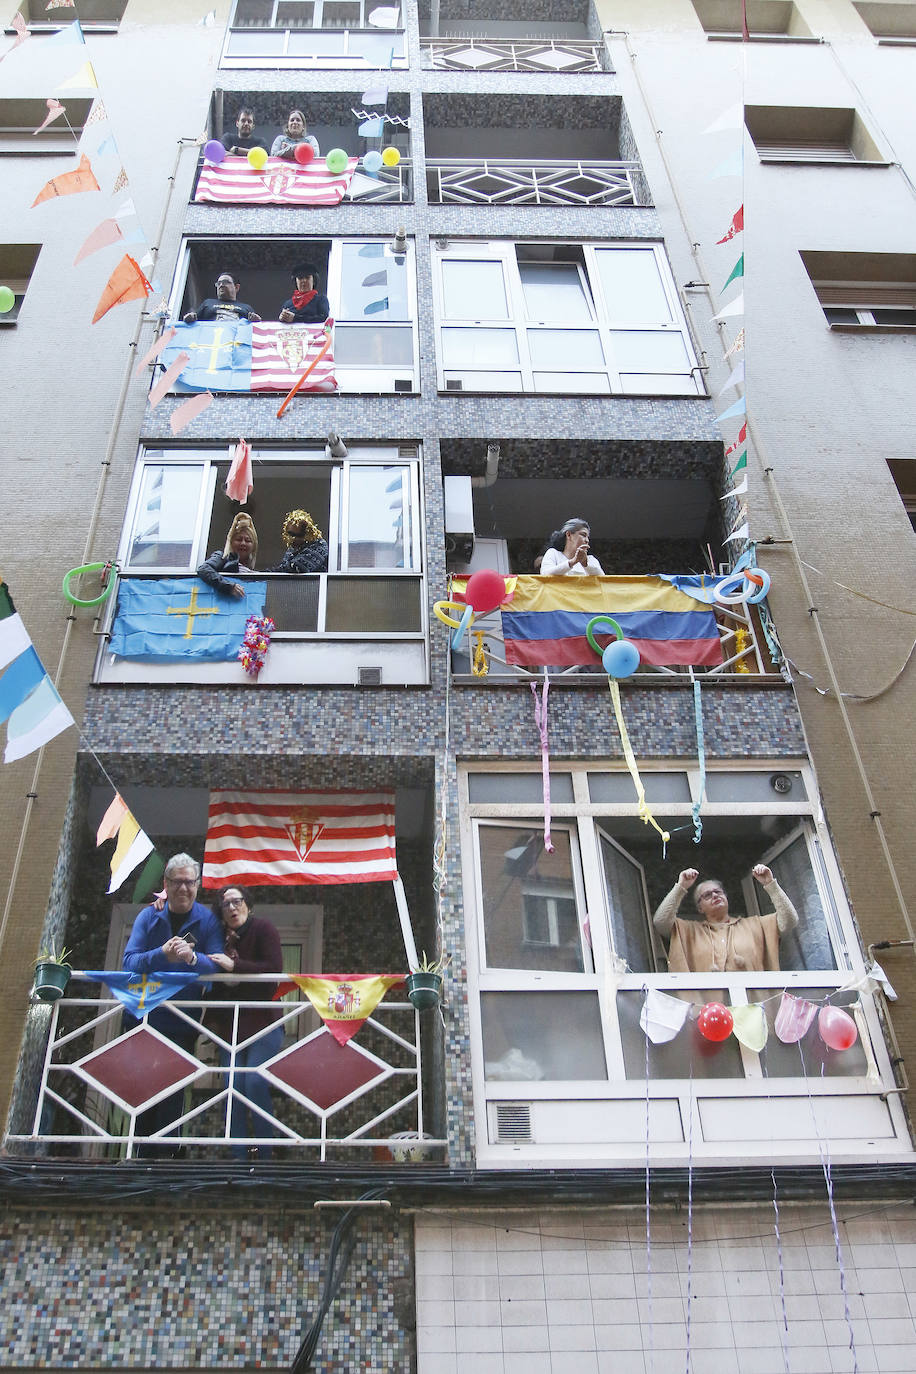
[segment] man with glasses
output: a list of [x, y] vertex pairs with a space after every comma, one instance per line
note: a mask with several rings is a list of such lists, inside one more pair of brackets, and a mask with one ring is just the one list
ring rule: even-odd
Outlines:
[[[186, 853], [178, 853], [167, 862], [164, 874], [166, 901], [149, 904], [136, 917], [124, 955], [123, 967], [134, 974], [152, 976], [161, 971], [194, 971], [202, 977], [219, 973], [222, 968], [209, 956], [222, 954], [224, 941], [221, 923], [213, 911], [196, 901], [200, 878], [200, 865]], [[146, 1023], [188, 1052], [193, 1052], [198, 1030], [163, 1004], [148, 1015]], [[179, 1092], [137, 1116], [137, 1135], [150, 1135], [163, 1129], [183, 1113], [183, 1092]], [[148, 1157], [162, 1151], [156, 1147], [140, 1146], [137, 1157]], [[189, 997], [201, 996], [204, 989], [189, 988]], [[186, 1008], [186, 1014], [198, 1021], [200, 1013]], [[174, 1158], [178, 1151], [170, 1147], [163, 1152]]]
[[189, 311], [182, 317], [185, 324], [192, 324], [199, 321], [206, 322], [225, 320], [259, 322], [262, 318], [249, 305], [237, 299], [240, 283], [231, 273], [225, 272], [219, 275], [216, 282], [216, 297], [206, 298], [198, 304], [196, 310]]

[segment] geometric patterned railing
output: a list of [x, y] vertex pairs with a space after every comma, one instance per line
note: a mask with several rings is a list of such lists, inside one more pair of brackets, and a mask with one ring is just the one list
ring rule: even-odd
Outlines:
[[640, 168], [637, 162], [611, 161], [560, 161], [474, 158], [470, 159], [427, 159], [427, 176], [429, 199], [433, 203], [594, 206], [635, 205], [638, 201], [632, 174]]
[[603, 44], [585, 40], [505, 40], [421, 38], [425, 66], [446, 70], [495, 71], [536, 71], [581, 73], [612, 70]]
[[[145, 1022], [122, 1024], [122, 1005], [102, 986], [99, 996], [81, 972], [73, 972], [67, 996], [54, 1004], [32, 1133], [7, 1136], [8, 1147], [55, 1153], [54, 1145], [90, 1158], [132, 1158], [146, 1145], [145, 1154], [173, 1154], [177, 1147], [200, 1158], [223, 1154], [227, 1146], [272, 1148], [280, 1158], [343, 1159], [350, 1154], [376, 1150], [388, 1160], [420, 1157], [445, 1144], [424, 1134], [419, 1013], [407, 1002], [382, 1002], [347, 1045], [341, 1047], [319, 1020], [307, 999], [275, 1003], [283, 1018], [243, 1042], [246, 1048], [283, 1025], [283, 1046], [257, 1069], [237, 1071], [238, 1008], [266, 1006], [264, 1002], [217, 1001], [219, 978], [205, 1003], [198, 992], [162, 1003], [188, 1025], [193, 1046], [190, 1051]], [[174, 1098], [170, 1123], [150, 1135], [139, 1134], [138, 1119], [143, 1111]], [[251, 1136], [230, 1136], [230, 1114], [233, 1097], [245, 1103], [257, 1123]], [[225, 1040], [198, 1015], [206, 1008], [230, 1010], [233, 1027]], [[269, 1114], [261, 1111], [241, 1092], [250, 1075], [268, 1086]], [[245, 981], [281, 982], [283, 975], [258, 975]]]

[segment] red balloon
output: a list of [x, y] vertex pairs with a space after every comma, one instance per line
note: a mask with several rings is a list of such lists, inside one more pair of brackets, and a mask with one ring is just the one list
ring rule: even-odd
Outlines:
[[721, 1003], [713, 1002], [704, 1006], [697, 1017], [697, 1028], [706, 1039], [713, 1042], [723, 1042], [733, 1031], [733, 1016], [729, 1009]]
[[858, 1037], [858, 1032], [854, 1019], [841, 1009], [826, 1004], [818, 1013], [818, 1030], [821, 1038], [827, 1046], [835, 1050], [843, 1051], [851, 1047]]
[[304, 165], [308, 164], [314, 157], [314, 149], [309, 143], [301, 143], [296, 146], [294, 153], [294, 157], [297, 163]]
[[506, 597], [506, 585], [504, 577], [491, 569], [482, 569], [471, 576], [468, 581], [465, 593], [465, 601], [472, 607], [476, 614], [483, 615], [497, 608]]

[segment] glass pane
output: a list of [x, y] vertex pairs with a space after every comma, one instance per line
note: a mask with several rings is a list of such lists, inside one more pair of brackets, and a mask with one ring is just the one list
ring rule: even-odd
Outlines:
[[[711, 802], [765, 802], [769, 803], [786, 802], [795, 804], [808, 800], [801, 772], [775, 770], [771, 772], [731, 772], [709, 771], [706, 780], [706, 799]], [[780, 779], [778, 791], [773, 785], [773, 778]], [[785, 791], [785, 779], [789, 780], [790, 787]]]
[[301, 28], [312, 26], [314, 5], [310, 0], [280, 0], [277, 6], [276, 23], [277, 27]]
[[272, 21], [273, 5], [272, 0], [237, 0], [235, 11], [232, 22], [234, 27], [268, 27]]
[[412, 539], [412, 515], [410, 503], [410, 469], [405, 466], [367, 466], [350, 466], [349, 473], [349, 521], [346, 533], [347, 563], [350, 568], [402, 568], [408, 565]]
[[546, 853], [542, 827], [481, 826], [478, 832], [487, 965], [492, 968], [535, 969], [569, 973], [582, 972], [586, 965], [577, 916], [569, 832], [561, 830], [553, 832], [554, 854]]
[[421, 626], [420, 595], [420, 580], [409, 577], [372, 577], [358, 576], [330, 576], [327, 581], [326, 630], [330, 633], [360, 633], [370, 638], [374, 635], [401, 633], [419, 633]]
[[230, 34], [227, 46], [227, 55], [232, 57], [279, 56], [283, 54], [285, 38], [283, 31], [265, 31], [243, 32], [233, 30]]
[[361, 6], [358, 0], [323, 0], [321, 24], [325, 28], [341, 28], [345, 27], [358, 28], [362, 26]]
[[592, 992], [527, 993], [484, 993], [481, 998], [485, 1071], [487, 1079], [499, 1081], [581, 1080], [606, 1080], [607, 1073], [597, 995]]
[[681, 334], [659, 330], [626, 331], [612, 331], [611, 336], [614, 365], [620, 373], [684, 373], [690, 371], [691, 362]]
[[604, 368], [605, 363], [604, 354], [597, 330], [554, 329], [528, 329], [527, 336], [532, 365], [536, 368], [572, 369]]
[[339, 58], [346, 56], [348, 34], [348, 30], [338, 30], [324, 31], [316, 29], [289, 31], [287, 52], [290, 57], [310, 57]]
[[673, 317], [660, 277], [654, 251], [650, 249], [596, 249], [596, 258], [606, 301], [607, 318], [614, 323], [669, 322]]
[[[471, 773], [468, 779], [469, 797], [470, 803], [531, 802], [540, 805], [543, 801], [542, 775], [538, 773]], [[572, 803], [574, 799], [571, 774], [550, 772], [551, 800], [556, 803]]]
[[128, 562], [131, 567], [154, 568], [167, 567], [186, 568], [190, 566], [196, 525], [203, 465], [147, 466], [144, 471], [140, 498], [131, 540]]
[[639, 867], [599, 832], [615, 952], [625, 959], [633, 972], [653, 972], [655, 968], [649, 932], [649, 920]]
[[[386, 254], [382, 245], [345, 242], [341, 245], [342, 261], [340, 300], [338, 318], [350, 321], [366, 319], [375, 322], [385, 320], [402, 321], [410, 318], [408, 300], [408, 273], [406, 256]], [[381, 254], [370, 257], [363, 252], [365, 248], [382, 249]]]
[[442, 351], [444, 368], [455, 369], [518, 368], [519, 364], [517, 341], [514, 329], [468, 328], [445, 327], [442, 331]]
[[610, 385], [606, 372], [577, 373], [547, 372], [538, 371], [533, 374], [534, 391], [543, 394], [610, 394]]
[[334, 352], [336, 364], [340, 366], [378, 366], [413, 369], [414, 356], [413, 331], [411, 327], [398, 325], [373, 327], [338, 325], [334, 332]]
[[[617, 991], [617, 1007], [626, 1074], [627, 1079], [645, 1079], [647, 1046], [649, 1079], [701, 1079], [744, 1078], [739, 1044], [732, 1035], [726, 1041], [715, 1043], [704, 1038], [697, 1029], [695, 1020], [689, 1018], [673, 1040], [662, 1044], [651, 1044], [639, 1024], [645, 993], [635, 991]], [[700, 1006], [712, 1000], [729, 1005], [728, 993], [720, 989], [672, 993]]]
[[[646, 771], [641, 774], [647, 800], [651, 802], [691, 802], [688, 776], [683, 772], [656, 772]], [[623, 772], [589, 773], [589, 790], [591, 801], [596, 802], [633, 803], [635, 799], [635, 789], [629, 773]]]
[[273, 619], [278, 632], [289, 632], [312, 633], [318, 630], [320, 577], [305, 576], [268, 578], [264, 612]]
[[[832, 948], [805, 837], [801, 834], [778, 855], [767, 861], [779, 885], [789, 896], [799, 915], [799, 924], [795, 931], [783, 936], [780, 941], [780, 967], [785, 970], [834, 969], [837, 963]], [[758, 885], [758, 898], [762, 911], [771, 911], [772, 907], [765, 890]]]
[[[769, 1029], [769, 1038], [760, 1056], [761, 1069], [765, 1077], [860, 1077], [868, 1073], [868, 1062], [860, 1037], [848, 1050], [837, 1052], [826, 1046], [819, 1034], [816, 1017], [802, 1040], [795, 1043], [785, 1044], [775, 1035], [774, 1024], [781, 1002], [781, 993], [765, 989], [748, 990], [748, 1001], [762, 1002]], [[831, 997], [831, 1005], [848, 1010], [859, 1000], [856, 993], [840, 993]], [[793, 989], [791, 995], [822, 1003], [825, 995], [824, 988]]]
[[[450, 391], [479, 392], [504, 392], [508, 393], [521, 392], [523, 388], [521, 373], [506, 370], [501, 372], [479, 371], [461, 373], [451, 372], [444, 372], [445, 390]], [[563, 390], [559, 385], [551, 390]]]
[[523, 291], [527, 319], [547, 322], [556, 321], [572, 322], [587, 321], [592, 318], [588, 300], [578, 266], [573, 263], [519, 263], [518, 268]]
[[625, 395], [668, 396], [700, 395], [700, 388], [692, 375], [687, 371], [680, 373], [635, 373], [619, 372], [620, 391]]
[[458, 261], [449, 259], [442, 261], [443, 315], [448, 319], [472, 319], [503, 320], [509, 317], [502, 262], [468, 260]]

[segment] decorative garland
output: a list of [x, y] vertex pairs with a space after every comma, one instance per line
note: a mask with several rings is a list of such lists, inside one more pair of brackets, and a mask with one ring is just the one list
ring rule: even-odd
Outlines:
[[270, 617], [252, 615], [247, 619], [245, 634], [237, 656], [246, 672], [253, 677], [257, 677], [264, 665], [272, 634], [275, 629], [275, 623]]

